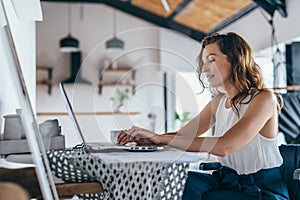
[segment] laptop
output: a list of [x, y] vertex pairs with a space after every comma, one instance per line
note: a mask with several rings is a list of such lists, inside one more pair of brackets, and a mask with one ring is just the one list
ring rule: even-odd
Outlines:
[[93, 153], [101, 152], [105, 152], [124, 151], [122, 150], [137, 152], [150, 152], [164, 149], [164, 147], [158, 146], [149, 146], [129, 145], [115, 145], [111, 143], [94, 143], [88, 144], [85, 139], [82, 132], [74, 112], [71, 104], [67, 95], [66, 91], [62, 82], [60, 82], [59, 85], [61, 93], [65, 102], [66, 107], [68, 114], [70, 117], [75, 127], [75, 129], [80, 137], [83, 143], [81, 146], [88, 152]]

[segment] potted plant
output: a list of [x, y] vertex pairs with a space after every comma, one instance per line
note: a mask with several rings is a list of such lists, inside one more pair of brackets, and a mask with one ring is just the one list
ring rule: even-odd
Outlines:
[[184, 112], [181, 114], [179, 114], [176, 110], [175, 113], [175, 120], [178, 120], [180, 123], [180, 128], [181, 128], [187, 124], [191, 119], [189, 116], [190, 114], [190, 112]]
[[129, 89], [121, 90], [117, 89], [116, 92], [115, 97], [111, 97], [110, 100], [116, 104], [116, 107], [114, 111], [117, 112], [123, 112], [124, 110], [124, 106], [125, 102], [129, 97], [129, 91], [130, 93]]

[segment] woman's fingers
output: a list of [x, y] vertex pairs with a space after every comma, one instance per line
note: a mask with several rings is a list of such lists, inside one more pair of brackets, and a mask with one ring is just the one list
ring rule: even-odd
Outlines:
[[[138, 141], [137, 143], [142, 144], [140, 143], [147, 144], [159, 144], [160, 141], [158, 139], [156, 134], [150, 131], [139, 127], [133, 126], [128, 132], [129, 135], [131, 140]], [[139, 139], [140, 138], [142, 139]]]
[[118, 142], [119, 141], [123, 139], [123, 138], [127, 136], [127, 133], [123, 130], [121, 130], [117, 137]]
[[118, 144], [124, 145], [125, 144], [129, 142], [136, 142], [136, 143], [141, 145], [144, 144], [159, 144], [160, 142], [158, 138], [158, 135], [148, 130], [135, 126], [134, 126], [128, 130], [122, 130], [118, 136]]
[[130, 137], [130, 139], [134, 139], [136, 137], [141, 137], [145, 136], [145, 129], [139, 128], [141, 127], [133, 126], [130, 130], [129, 128], [128, 134]]
[[135, 142], [139, 144], [152, 144], [151, 140], [148, 139], [146, 134], [147, 132], [146, 130], [136, 126], [133, 126], [131, 129], [127, 130], [121, 130], [117, 138], [117, 142], [122, 145], [126, 144], [129, 142]]
[[129, 142], [130, 142], [129, 136], [126, 130], [121, 130], [117, 138], [117, 143], [120, 144], [124, 145], [125, 144]]

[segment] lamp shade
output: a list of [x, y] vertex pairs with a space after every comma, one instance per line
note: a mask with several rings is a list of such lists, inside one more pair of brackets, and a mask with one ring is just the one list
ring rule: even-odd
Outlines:
[[75, 38], [73, 38], [69, 33], [68, 36], [64, 38], [63, 37], [60, 41], [60, 50], [63, 52], [75, 52], [79, 51], [79, 41]]
[[113, 37], [109, 40], [106, 42], [106, 49], [124, 49], [124, 42], [116, 37], [117, 21], [116, 10], [114, 10], [113, 15]]
[[114, 37], [106, 42], [106, 47], [107, 49], [114, 48], [123, 49], [124, 47], [124, 42], [116, 37]]

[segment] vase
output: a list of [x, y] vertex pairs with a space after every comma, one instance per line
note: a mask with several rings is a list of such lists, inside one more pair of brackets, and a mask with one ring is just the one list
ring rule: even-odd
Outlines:
[[114, 70], [116, 70], [118, 66], [118, 62], [117, 61], [113, 61], [111, 65], [111, 68]]
[[124, 104], [120, 104], [116, 107], [115, 112], [124, 112], [125, 111], [125, 107]]

